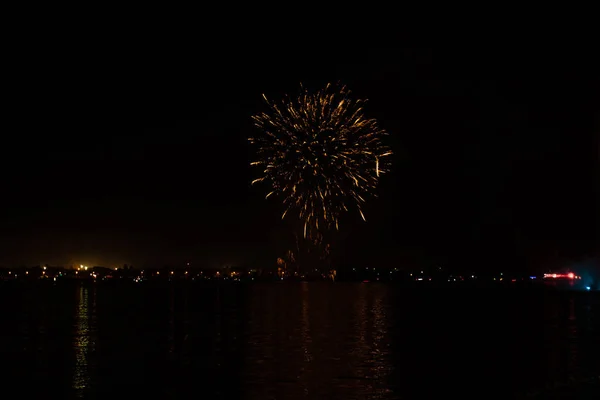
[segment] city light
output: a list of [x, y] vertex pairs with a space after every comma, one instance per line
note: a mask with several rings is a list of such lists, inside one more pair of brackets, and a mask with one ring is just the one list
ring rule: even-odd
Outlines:
[[529, 281], [533, 285], [544, 283], [554, 288], [566, 288], [585, 291], [592, 291], [596, 289], [594, 284], [571, 271], [551, 272], [537, 276], [528, 274], [521, 276], [500, 276], [493, 274], [482, 276], [469, 274], [439, 273], [436, 266], [435, 271], [421, 270], [403, 270], [368, 267], [353, 267], [347, 271], [343, 270], [311, 268], [312, 277], [297, 271], [290, 271], [280, 266], [260, 270], [256, 268], [250, 269], [226, 266], [222, 269], [198, 270], [185, 269], [179, 270], [175, 267], [150, 270], [147, 275], [143, 269], [123, 268], [107, 267], [87, 267], [83, 264], [74, 267], [41, 266], [0, 271], [0, 281], [15, 281], [17, 278], [31, 280], [35, 279], [65, 281], [73, 280], [94, 282], [119, 280], [142, 283], [147, 281], [162, 280], [171, 282], [180, 281], [204, 281], [213, 280], [221, 282], [227, 281], [236, 282], [250, 281], [313, 280], [345, 281], [349, 280], [358, 282], [395, 281], [407, 283], [410, 281], [426, 287], [428, 282], [445, 282], [455, 285], [460, 283], [474, 285], [486, 285], [486, 282], [513, 282]]
[[576, 279], [574, 278], [580, 279], [580, 277], [576, 277], [574, 273], [570, 272], [572, 273], [565, 274], [547, 273], [544, 274], [544, 278], [557, 279]]

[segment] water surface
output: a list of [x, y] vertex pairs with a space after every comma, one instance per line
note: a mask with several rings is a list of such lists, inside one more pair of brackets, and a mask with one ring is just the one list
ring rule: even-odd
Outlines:
[[512, 398], [566, 382], [597, 376], [600, 370], [600, 300], [596, 293], [495, 290], [410, 290], [386, 284], [324, 283], [280, 283], [213, 286], [170, 284], [58, 284], [0, 285], [0, 297], [3, 317], [0, 338], [1, 363], [6, 387], [23, 398], [59, 397], [104, 399], [116, 396], [169, 399], [189, 398], [234, 399], [389, 399], [468, 395], [478, 398]]

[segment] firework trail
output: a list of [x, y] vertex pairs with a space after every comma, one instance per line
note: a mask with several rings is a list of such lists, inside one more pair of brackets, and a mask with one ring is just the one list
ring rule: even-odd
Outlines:
[[328, 84], [325, 88], [315, 92], [310, 92], [301, 86], [300, 94], [295, 98], [287, 98], [279, 102], [272, 102], [262, 95], [270, 110], [253, 116], [254, 123], [261, 133], [248, 141], [257, 147], [256, 160], [250, 164], [262, 168], [262, 175], [251, 183], [264, 182], [270, 187], [266, 197], [277, 196], [282, 199], [284, 207], [282, 218], [292, 213], [297, 214], [303, 224], [303, 237], [313, 237], [320, 232], [339, 227], [339, 219], [341, 214], [354, 207], [364, 220], [363, 205], [368, 194], [373, 194], [381, 176], [389, 171], [391, 150], [380, 141], [387, 133], [379, 127], [376, 120], [365, 117], [363, 113], [364, 100], [351, 100], [349, 90], [344, 86]]

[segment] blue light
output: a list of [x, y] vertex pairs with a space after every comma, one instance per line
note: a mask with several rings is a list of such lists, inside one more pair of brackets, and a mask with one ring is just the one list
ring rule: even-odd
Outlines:
[[586, 290], [589, 290], [587, 291], [591, 290], [591, 287], [590, 286], [586, 286]]

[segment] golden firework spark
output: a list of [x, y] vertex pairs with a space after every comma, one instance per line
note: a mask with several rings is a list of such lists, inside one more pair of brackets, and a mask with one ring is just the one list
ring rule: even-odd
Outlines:
[[262, 134], [248, 140], [257, 147], [257, 159], [250, 164], [262, 167], [262, 175], [251, 183], [266, 182], [270, 187], [267, 197], [275, 195], [282, 199], [284, 207], [282, 218], [295, 211], [304, 225], [304, 237], [310, 236], [318, 231], [335, 227], [337, 230], [340, 215], [347, 210], [349, 205], [356, 207], [363, 220], [366, 220], [362, 209], [366, 195], [372, 194], [378, 183], [381, 175], [389, 172], [391, 151], [380, 139], [388, 133], [379, 127], [376, 120], [364, 116], [363, 109], [365, 101], [351, 99], [349, 90], [345, 86], [329, 85], [313, 94], [301, 86], [300, 94], [296, 98], [273, 102], [262, 95], [270, 110], [251, 117]]

